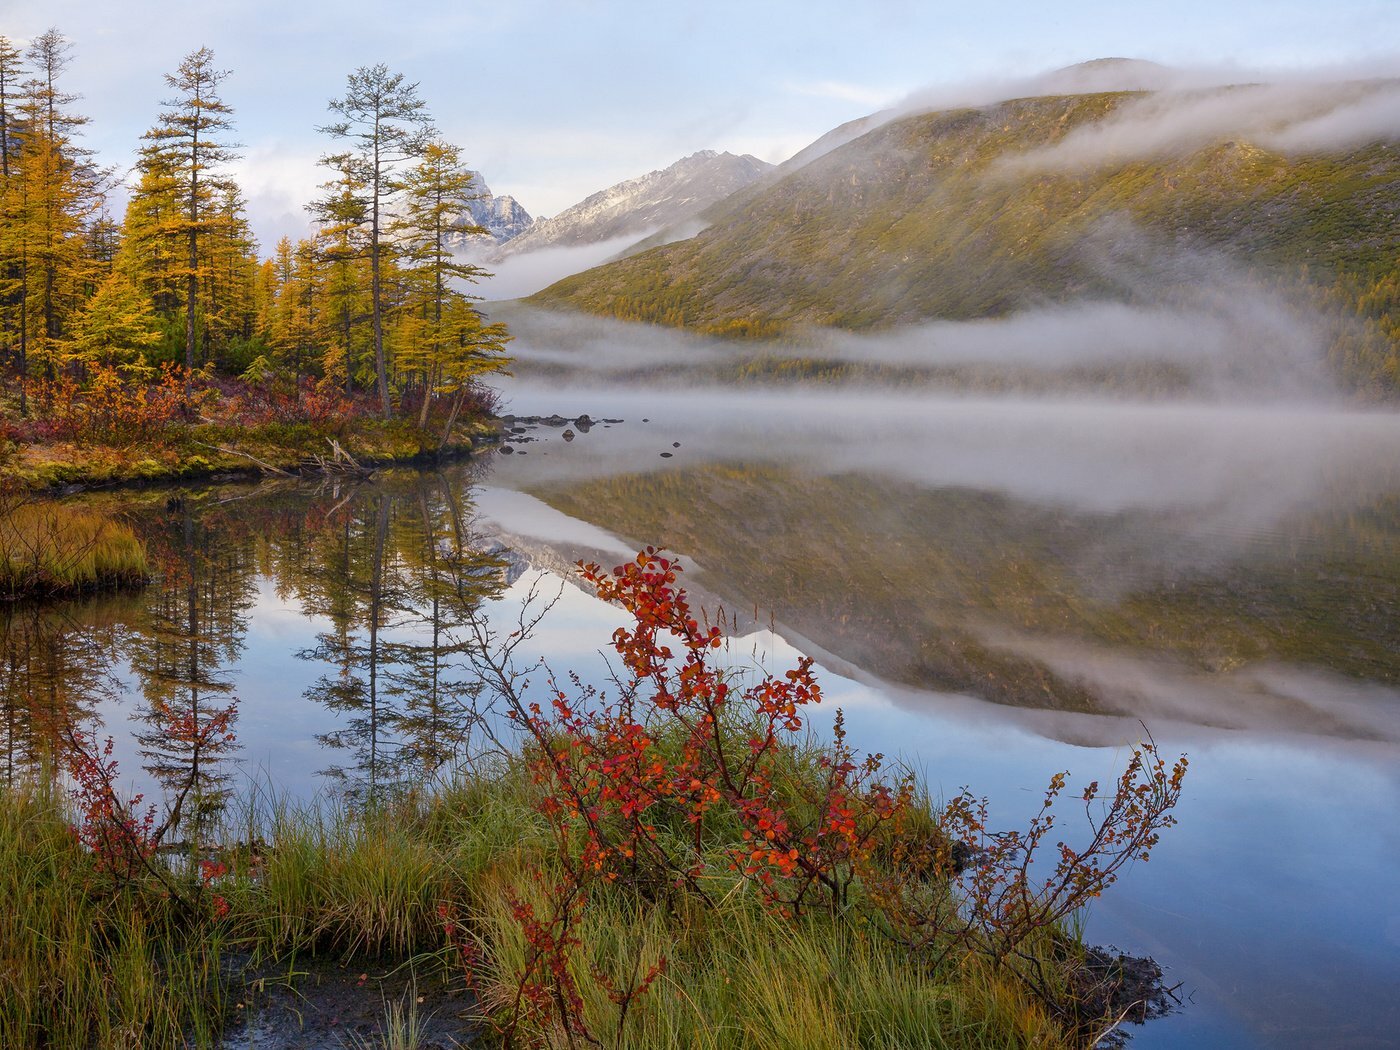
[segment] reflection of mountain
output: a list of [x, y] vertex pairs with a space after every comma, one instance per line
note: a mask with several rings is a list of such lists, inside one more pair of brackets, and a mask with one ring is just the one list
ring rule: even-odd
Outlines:
[[538, 494], [567, 514], [692, 555], [706, 570], [700, 579], [734, 606], [764, 610], [841, 658], [884, 678], [924, 688], [962, 691], [1010, 705], [1143, 715], [1151, 713], [1216, 724], [1268, 724], [1272, 719], [1307, 732], [1400, 739], [1393, 715], [1357, 700], [1367, 689], [1393, 696], [1400, 674], [1400, 512], [1392, 498], [1363, 511], [1297, 519], [1255, 539], [1226, 563], [1211, 555], [1208, 538], [1185, 539], [1169, 515], [1076, 513], [965, 489], [924, 490], [866, 476], [815, 477], [775, 468], [717, 466], [672, 473], [627, 476], [545, 489]]
[[866, 330], [929, 320], [998, 317], [1027, 307], [1089, 299], [1138, 302], [1212, 282], [1235, 266], [1329, 311], [1339, 327], [1330, 334], [1336, 364], [1357, 383], [1400, 386], [1400, 158], [1391, 141], [1400, 86], [1381, 82], [1296, 88], [1261, 86], [1153, 95], [1126, 91], [1030, 98], [894, 119], [706, 210], [704, 232], [562, 280], [533, 298], [539, 303], [735, 336], [777, 335], [812, 325]]

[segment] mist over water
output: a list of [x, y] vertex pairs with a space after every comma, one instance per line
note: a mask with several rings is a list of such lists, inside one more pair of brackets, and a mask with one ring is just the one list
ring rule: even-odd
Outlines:
[[[540, 494], [591, 491], [617, 477], [640, 491], [673, 492], [710, 470], [776, 471], [779, 478], [826, 478], [840, 490], [847, 478], [878, 485], [880, 503], [844, 525], [836, 544], [939, 543], [938, 528], [920, 539], [918, 517], [962, 493], [1009, 501], [1006, 512], [1063, 524], [1054, 573], [1083, 600], [1110, 609], [1206, 581], [1263, 578], [1325, 579], [1339, 571], [1332, 549], [1352, 518], [1391, 514], [1400, 498], [1400, 413], [1349, 403], [1331, 385], [1309, 319], [1268, 296], [1226, 283], [1213, 298], [1203, 291], [1196, 311], [1111, 303], [1049, 308], [986, 322], [940, 323], [883, 334], [813, 333], [797, 346], [738, 345], [669, 330], [529, 310], [512, 316], [519, 366], [504, 391], [510, 412], [592, 417], [596, 425], [564, 442], [558, 429], [538, 428], [495, 468], [502, 486]], [[1277, 659], [1216, 666], [1197, 642], [1197, 661], [1025, 625], [983, 609], [951, 607], [933, 617], [990, 651], [1035, 664], [1097, 697], [1100, 712], [1241, 729], [1400, 741], [1400, 692], [1391, 684], [1358, 683], [1330, 671]], [[897, 381], [721, 382], [711, 376], [757, 359], [810, 353], [827, 360], [923, 367], [974, 362], [987, 369], [1030, 367], [1044, 377], [1126, 357], [1174, 364], [1199, 380], [1187, 396], [1146, 395], [1113, 387], [1019, 389], [998, 395], [959, 386], [956, 371]], [[1371, 544], [1375, 561], [1354, 565], [1357, 587], [1400, 554], [1392, 528], [1345, 540]], [[709, 495], [682, 495], [672, 513], [707, 515]], [[613, 516], [622, 546], [659, 539]], [[849, 655], [840, 642], [789, 623], [838, 659]], [[1400, 627], [1400, 612], [1381, 607], [1371, 633]], [[898, 602], [901, 588], [919, 593], [925, 582], [910, 578], [876, 601]], [[1009, 532], [999, 543], [1039, 543], [1033, 533]], [[1100, 734], [1082, 725], [1055, 728], [1084, 740]]]
[[[637, 469], [665, 470], [723, 461], [782, 463], [816, 473], [875, 472], [929, 488], [964, 486], [1101, 514], [1134, 510], [1189, 511], [1191, 529], [1223, 538], [1268, 528], [1288, 515], [1314, 508], [1335, 508], [1400, 490], [1400, 414], [1345, 403], [1327, 379], [1320, 346], [1307, 322], [1266, 297], [1222, 296], [1214, 310], [1195, 312], [1117, 304], [1086, 304], [1029, 312], [993, 322], [940, 323], [878, 335], [820, 332], [806, 346], [757, 349], [665, 329], [534, 311], [512, 314], [518, 375], [503, 386], [510, 412], [624, 417], [604, 441], [582, 436], [565, 458], [548, 448], [511, 467], [527, 485]], [[1001, 396], [959, 389], [955, 382], [735, 384], [697, 378], [694, 370], [786, 353], [868, 364], [1030, 366], [1042, 374], [1125, 358], [1170, 363], [1206, 377], [1200, 394], [1149, 397], [1117, 389], [1017, 391]]]
[[[700, 581], [721, 600], [767, 595], [780, 638], [823, 662], [830, 701], [846, 708], [855, 739], [908, 760], [940, 790], [979, 784], [1010, 808], [1036, 798], [1045, 770], [1071, 768], [1078, 779], [1111, 774], [1117, 747], [1149, 730], [1167, 750], [1189, 750], [1194, 761], [1180, 827], [1089, 916], [1089, 938], [1156, 955], [1192, 999], [1184, 1012], [1133, 1034], [1140, 1048], [1322, 1046], [1342, 1032], [1358, 1046], [1384, 1046], [1400, 1019], [1386, 990], [1400, 962], [1400, 912], [1381, 900], [1400, 858], [1390, 813], [1400, 793], [1400, 673], [1394, 646], [1400, 634], [1400, 413], [1348, 401], [1329, 379], [1314, 317], [1204, 258], [1156, 259], [1184, 276], [1215, 275], [1172, 304], [1082, 303], [977, 323], [937, 323], [885, 334], [813, 333], [777, 346], [734, 345], [669, 330], [528, 311], [512, 318], [520, 367], [505, 389], [510, 412], [593, 418], [566, 443], [561, 428], [537, 427], [492, 469], [492, 488], [525, 491], [607, 530], [591, 542], [611, 555], [671, 524]], [[734, 381], [756, 363], [805, 358], [858, 366], [814, 382]], [[1174, 388], [1136, 389], [1124, 362], [1169, 366], [1188, 380]], [[569, 551], [574, 529], [535, 519], [535, 541]], [[978, 369], [1018, 377], [1005, 393], [977, 386]], [[981, 654], [965, 678], [942, 655], [949, 647]], [[500, 516], [527, 529], [520, 504]], [[870, 495], [843, 505], [843, 488]]]

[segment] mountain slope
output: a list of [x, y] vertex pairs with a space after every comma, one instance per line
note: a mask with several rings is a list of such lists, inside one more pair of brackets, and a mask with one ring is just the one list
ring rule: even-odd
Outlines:
[[551, 218], [538, 220], [525, 232], [501, 247], [497, 257], [542, 249], [597, 243], [631, 235], [642, 237], [662, 227], [670, 227], [690, 221], [704, 209], [754, 182], [772, 167], [751, 155], [738, 156], [706, 150], [682, 159], [664, 169], [619, 183], [592, 195]]
[[472, 239], [480, 242], [500, 244], [519, 236], [532, 224], [532, 217], [511, 195], [494, 195], [479, 172], [472, 172], [472, 188], [478, 196], [467, 204], [473, 223], [488, 230], [489, 242], [484, 235]]
[[[710, 209], [711, 226], [699, 235], [567, 278], [536, 296], [535, 302], [728, 334], [773, 334], [799, 326], [885, 327], [937, 318], [967, 319], [1003, 315], [1024, 307], [1091, 297], [1137, 301], [1188, 283], [1207, 284], [1236, 267], [1274, 281], [1307, 280], [1370, 322], [1359, 350], [1371, 371], [1393, 369], [1390, 381], [1400, 381], [1400, 149], [1390, 142], [1346, 143], [1340, 120], [1326, 126], [1327, 114], [1360, 111], [1394, 84], [1340, 86], [1299, 96], [1248, 88], [1193, 93], [1167, 103], [1150, 94], [1126, 92], [1020, 99], [984, 107], [912, 116], [890, 121], [767, 186]], [[1233, 134], [1222, 112], [1254, 113], [1258, 142]], [[1283, 128], [1265, 104], [1295, 107], [1297, 119]], [[1307, 148], [1308, 137], [1342, 148]]]

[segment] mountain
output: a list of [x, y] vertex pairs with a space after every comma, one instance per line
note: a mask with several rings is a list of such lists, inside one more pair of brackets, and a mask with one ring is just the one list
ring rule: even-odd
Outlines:
[[590, 196], [553, 217], [535, 222], [529, 230], [500, 247], [495, 258], [542, 249], [593, 244], [630, 236], [640, 239], [661, 229], [683, 226], [705, 209], [755, 181], [773, 167], [754, 157], [704, 150], [684, 158], [666, 168], [616, 184]]
[[[1305, 293], [1350, 319], [1333, 341], [1333, 351], [1362, 385], [1400, 385], [1400, 97], [1396, 80], [1346, 84], [1259, 85], [1163, 92], [1121, 91], [1031, 97], [890, 119], [779, 177], [709, 208], [703, 233], [566, 278], [532, 298], [537, 303], [730, 335], [774, 335], [804, 327], [885, 328], [930, 320], [997, 317], [1029, 307], [1088, 299], [1137, 302], [1219, 285], [1222, 273]], [[1062, 72], [1062, 78], [1086, 82], [1127, 72], [1151, 80], [1153, 68], [1110, 65]]]
[[[495, 196], [479, 172], [471, 172], [474, 190], [481, 196], [469, 202], [468, 206], [473, 222], [487, 230], [491, 241], [498, 245], [517, 237], [530, 227], [533, 220], [527, 211], [510, 195]], [[486, 241], [483, 236], [473, 240]]]

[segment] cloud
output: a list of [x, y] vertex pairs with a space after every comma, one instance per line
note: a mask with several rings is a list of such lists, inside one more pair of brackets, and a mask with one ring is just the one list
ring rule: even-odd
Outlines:
[[1139, 158], [1188, 153], [1217, 142], [1236, 140], [1289, 151], [1333, 148], [1400, 139], [1400, 86], [1386, 81], [1319, 83], [1306, 78], [1276, 83], [1254, 84], [1203, 90], [1157, 92], [1126, 103], [1107, 119], [1078, 127], [1053, 145], [1003, 160], [1003, 171], [1066, 171], [1128, 162]]
[[244, 149], [242, 158], [229, 166], [243, 192], [248, 205], [247, 211], [262, 255], [270, 255], [279, 238], [286, 236], [294, 241], [308, 235], [312, 227], [305, 206], [320, 194], [319, 184], [326, 180], [328, 173], [317, 165], [318, 153], [311, 151], [306, 144], [291, 144], [278, 138], [253, 144]]

